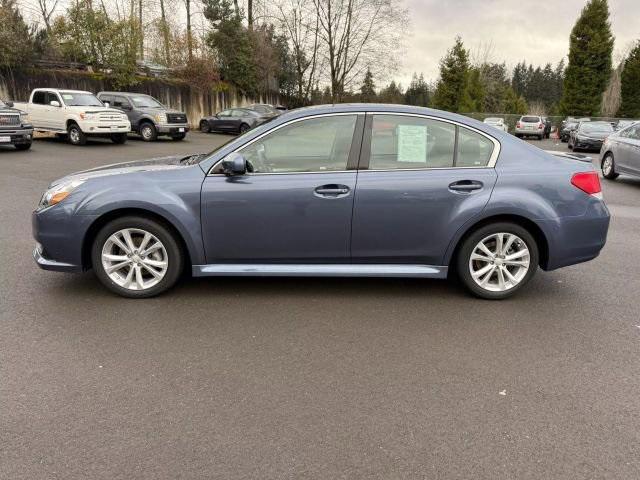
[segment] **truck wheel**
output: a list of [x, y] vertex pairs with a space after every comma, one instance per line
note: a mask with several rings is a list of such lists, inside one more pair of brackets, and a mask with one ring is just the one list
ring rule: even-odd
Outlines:
[[73, 145], [85, 145], [87, 141], [87, 137], [77, 124], [73, 123], [74, 124], [69, 125], [68, 129], [67, 129], [69, 142]]
[[144, 122], [140, 128], [140, 134], [143, 140], [149, 142], [157, 140], [158, 134], [156, 127], [152, 124], [148, 122]]
[[111, 139], [113, 143], [118, 144], [122, 144], [126, 143], [127, 139], [127, 134], [125, 133], [118, 133], [114, 134], [111, 134]]
[[28, 150], [31, 148], [32, 144], [32, 142], [30, 142], [28, 143], [18, 144], [14, 145], [17, 150], [22, 151]]
[[209, 133], [211, 130], [209, 123], [205, 120], [202, 120], [200, 123], [200, 131], [203, 133]]

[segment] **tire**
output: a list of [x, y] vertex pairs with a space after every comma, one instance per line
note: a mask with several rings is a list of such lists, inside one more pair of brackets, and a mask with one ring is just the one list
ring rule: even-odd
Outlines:
[[67, 133], [67, 137], [70, 143], [73, 145], [79, 146], [86, 145], [87, 141], [87, 136], [80, 128], [77, 124], [73, 123], [68, 126]]
[[200, 122], [200, 131], [203, 133], [210, 133], [211, 131], [210, 125], [206, 120], [205, 122], [204, 120]]
[[147, 121], [141, 124], [139, 131], [141, 136], [143, 140], [149, 142], [156, 141], [158, 137], [158, 133], [155, 125]]
[[539, 135], [538, 138], [539, 141], [542, 141], [544, 138], [544, 133], [543, 135]]
[[182, 134], [175, 135], [171, 137], [173, 141], [181, 141], [185, 139], [186, 135], [186, 133], [182, 133]]
[[111, 134], [110, 138], [114, 144], [125, 144], [127, 141], [127, 134], [125, 133], [119, 133], [115, 134]]
[[[474, 295], [480, 298], [492, 300], [499, 300], [507, 298], [513, 295], [529, 282], [537, 270], [539, 259], [539, 252], [537, 244], [532, 235], [524, 228], [516, 224], [505, 222], [500, 222], [487, 225], [479, 228], [467, 236], [462, 242], [455, 261], [456, 271], [460, 279], [468, 290]], [[493, 258], [483, 254], [490, 261], [478, 260], [471, 260], [472, 255], [481, 242], [487, 242], [489, 251], [494, 253], [497, 248], [497, 234], [503, 234], [504, 247], [511, 235], [514, 239], [507, 253], [503, 253]], [[524, 262], [528, 257], [528, 266], [503, 264], [506, 256], [527, 251], [527, 256], [516, 257], [512, 262]], [[475, 274], [488, 267], [487, 271], [474, 279], [471, 271], [473, 267]], [[505, 269], [518, 281], [513, 281], [504, 273]], [[488, 275], [485, 286], [480, 285], [485, 279], [484, 275]], [[503, 283], [499, 283], [502, 275]]]
[[[601, 166], [602, 173], [604, 178], [611, 180], [615, 180], [619, 175], [615, 170], [615, 165], [613, 153], [609, 152], [604, 156]], [[610, 162], [610, 167], [606, 165], [609, 160]]]
[[514, 134], [516, 138], [521, 138], [522, 136], [521, 135], [516, 133], [517, 134]]
[[[111, 221], [98, 232], [92, 245], [91, 256], [94, 272], [102, 284], [112, 292], [127, 298], [146, 298], [156, 296], [170, 289], [176, 282], [183, 271], [184, 255], [177, 239], [168, 227], [161, 223], [144, 217], [134, 216], [127, 216]], [[139, 254], [135, 247], [140, 246], [146, 234], [152, 235], [146, 247], [156, 245], [157, 241], [161, 246], [146, 256]], [[114, 234], [119, 240], [121, 245], [128, 246], [124, 230], [129, 232], [134, 248], [132, 253], [130, 248], [125, 250], [112, 240]], [[110, 273], [106, 272], [105, 265], [113, 267], [119, 264], [123, 266]], [[145, 263], [150, 261], [155, 262], [153, 266]], [[112, 258], [102, 257], [104, 252]], [[152, 269], [157, 275], [151, 274]]]
[[243, 134], [248, 131], [251, 127], [248, 125], [244, 123], [242, 123], [239, 128], [239, 133], [240, 135]]
[[28, 143], [18, 144], [14, 145], [15, 148], [20, 151], [25, 151], [30, 149], [32, 145], [32, 141]]

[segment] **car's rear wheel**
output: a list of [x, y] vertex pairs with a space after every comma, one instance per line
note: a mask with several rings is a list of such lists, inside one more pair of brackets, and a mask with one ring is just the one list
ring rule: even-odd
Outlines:
[[203, 121], [200, 122], [200, 131], [203, 133], [209, 133], [211, 130], [209, 122], [203, 120]]
[[166, 226], [153, 220], [142, 217], [131, 216], [114, 220], [103, 227], [96, 236], [92, 248], [92, 265], [99, 280], [110, 290], [122, 296], [133, 298], [146, 298], [160, 294], [173, 286], [182, 272], [184, 259], [178, 240]]
[[615, 163], [613, 154], [610, 152], [604, 156], [601, 166], [602, 173], [604, 178], [612, 180], [616, 179], [619, 175], [615, 170]]
[[242, 134], [246, 132], [250, 129], [250, 126], [248, 124], [242, 123], [239, 128], [239, 133]]
[[140, 128], [140, 134], [143, 140], [149, 142], [157, 140], [158, 134], [156, 127], [152, 123], [148, 122], [144, 122]]
[[464, 285], [475, 295], [481, 298], [498, 300], [506, 298], [514, 294], [519, 290], [532, 278], [536, 271], [539, 259], [539, 252], [535, 239], [527, 230], [517, 224], [509, 223], [496, 223], [482, 227], [475, 231], [464, 240], [457, 257], [457, 272]]

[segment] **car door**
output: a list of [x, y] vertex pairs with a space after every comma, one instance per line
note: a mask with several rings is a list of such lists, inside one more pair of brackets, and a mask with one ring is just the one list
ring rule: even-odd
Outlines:
[[634, 127], [630, 127], [623, 130], [618, 134], [611, 138], [613, 142], [615, 142], [613, 151], [616, 167], [617, 170], [623, 173], [632, 173], [633, 171], [632, 160], [633, 148], [631, 135], [634, 130]]
[[224, 176], [219, 165], [214, 167], [204, 181], [201, 196], [203, 236], [208, 263], [262, 264], [267, 263], [296, 264], [331, 263], [348, 263], [353, 202], [357, 176], [356, 168], [365, 116], [333, 114], [291, 121], [266, 133], [237, 150], [248, 162], [254, 172], [239, 176]]
[[130, 102], [126, 97], [120, 96], [114, 96], [111, 106], [120, 110], [127, 115], [128, 118], [131, 123], [133, 128], [137, 127], [139, 123], [139, 119], [140, 115], [139, 112], [133, 110], [132, 106]]
[[226, 110], [216, 114], [211, 123], [213, 129], [220, 131], [229, 131], [231, 128], [231, 110]]
[[630, 173], [636, 175], [640, 175], [640, 125], [636, 125], [630, 129], [628, 137], [626, 138], [627, 158], [627, 167]]
[[[50, 105], [46, 113], [48, 129], [62, 131], [66, 130], [66, 119], [63, 111], [65, 103], [61, 97], [55, 92], [48, 92], [47, 103]], [[59, 107], [51, 106], [51, 102], [58, 102]]]
[[353, 263], [442, 265], [445, 253], [453, 237], [459, 229], [482, 211], [488, 201], [497, 177], [493, 166], [499, 152], [499, 143], [487, 134], [443, 120], [414, 115], [368, 114], [354, 205], [351, 254]]
[[48, 95], [46, 91], [39, 90], [33, 93], [29, 107], [29, 115], [33, 125], [37, 128], [46, 128], [46, 117], [45, 112], [51, 108], [48, 103]]

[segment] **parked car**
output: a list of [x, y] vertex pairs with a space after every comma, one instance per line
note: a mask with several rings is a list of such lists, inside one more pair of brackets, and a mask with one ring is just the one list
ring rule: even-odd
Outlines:
[[272, 105], [266, 104], [252, 104], [245, 108], [253, 110], [259, 113], [262, 117], [273, 118], [278, 116], [282, 114], [282, 111]]
[[508, 130], [508, 127], [505, 122], [504, 118], [496, 117], [494, 117], [484, 118], [483, 123], [494, 127], [505, 132], [509, 131]]
[[0, 100], [0, 146], [8, 145], [12, 145], [19, 150], [27, 150], [31, 148], [33, 135], [33, 128], [29, 120], [27, 113], [17, 109], [13, 108], [13, 103], [8, 101], [6, 102]]
[[254, 110], [246, 108], [234, 108], [220, 112], [213, 116], [203, 118], [200, 122], [200, 130], [205, 133], [214, 132], [213, 131], [230, 133], [241, 134], [261, 124], [271, 120], [276, 117], [270, 114], [264, 115]]
[[370, 104], [325, 106], [293, 110], [231, 141], [208, 154], [165, 158], [106, 166], [65, 176], [50, 185], [33, 215], [34, 259], [43, 270], [80, 271], [92, 268], [105, 287], [126, 297], [150, 297], [174, 285], [185, 267], [197, 276], [372, 276], [445, 278], [454, 271], [473, 294], [488, 299], [504, 299], [522, 288], [540, 268], [551, 270], [596, 258], [605, 243], [610, 217], [602, 198], [598, 175], [591, 163], [551, 155], [492, 127], [460, 115], [418, 107]]
[[570, 120], [572, 121], [567, 121], [563, 126], [560, 132], [560, 138], [561, 142], [566, 143], [569, 141], [570, 136], [571, 132], [577, 128], [579, 123], [577, 120]]
[[520, 118], [516, 124], [514, 135], [519, 138], [529, 136], [535, 136], [541, 141], [544, 137], [545, 125], [541, 116], [525, 115]]
[[620, 120], [615, 124], [614, 128], [617, 132], [618, 131], [622, 130], [630, 126], [639, 122], [640, 122], [640, 120], [629, 120], [623, 119], [625, 120]]
[[616, 179], [620, 173], [632, 175], [640, 177], [640, 123], [636, 123], [621, 130], [613, 133], [606, 138], [602, 147], [600, 155], [600, 163], [603, 176], [608, 179]]
[[578, 127], [571, 132], [568, 144], [568, 148], [575, 151], [580, 150], [585, 150], [600, 151], [600, 150], [605, 139], [615, 131], [610, 122], [602, 121], [579, 122]]
[[131, 125], [126, 115], [121, 111], [106, 107], [92, 92], [72, 90], [40, 88], [33, 90], [28, 103], [15, 103], [16, 107], [27, 112], [35, 130], [65, 135], [73, 145], [83, 145], [87, 143], [87, 138], [92, 136], [110, 138], [114, 143], [121, 144], [125, 143], [127, 139], [127, 134], [131, 129]]
[[170, 109], [151, 96], [137, 93], [119, 92], [100, 92], [97, 96], [105, 104], [123, 111], [127, 116], [131, 124], [132, 131], [140, 135], [144, 141], [155, 141], [160, 136], [168, 136], [177, 141], [183, 140], [186, 136], [189, 129], [188, 119], [186, 114], [177, 110]]

